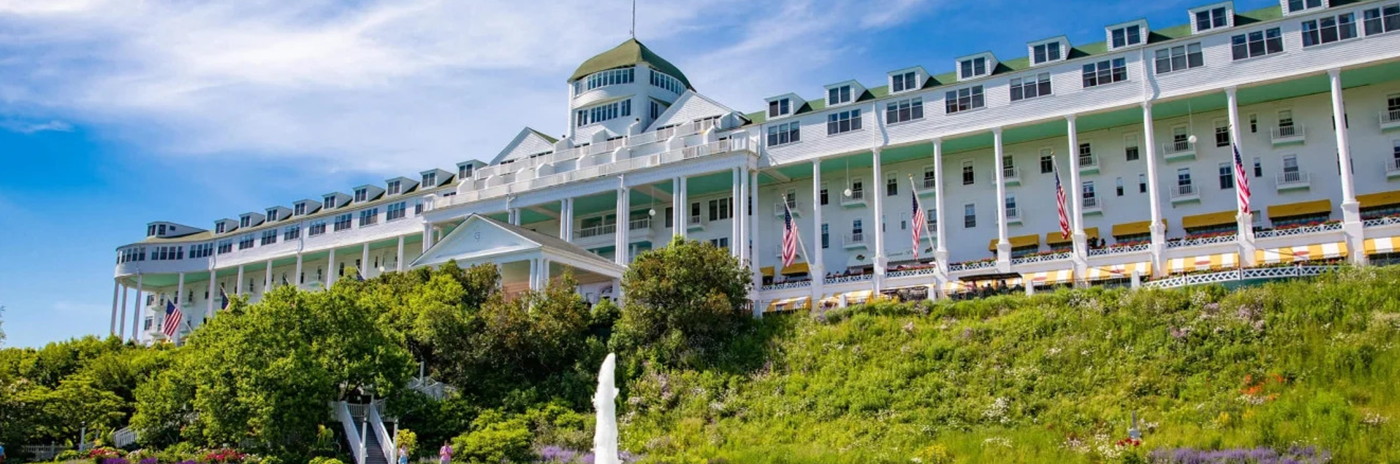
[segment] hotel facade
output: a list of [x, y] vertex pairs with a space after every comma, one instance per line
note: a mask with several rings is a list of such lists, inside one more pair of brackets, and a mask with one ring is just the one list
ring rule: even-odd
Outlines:
[[[1154, 30], [1144, 19], [1106, 26], [1102, 43], [1075, 44], [1062, 35], [1028, 42], [1025, 57], [1005, 59], [984, 51], [959, 57], [937, 74], [919, 66], [889, 71], [884, 82], [847, 81], [767, 98], [758, 112], [739, 112], [698, 92], [679, 69], [634, 39], [592, 58], [567, 79], [568, 128], [559, 138], [526, 127], [488, 162], [465, 160], [452, 170], [434, 169], [216, 220], [209, 229], [161, 221], [150, 223], [144, 240], [118, 247], [112, 310], [112, 333], [160, 341], [165, 302], [178, 302], [188, 322], [176, 339], [218, 312], [222, 293], [259, 296], [277, 286], [323, 289], [339, 280], [455, 261], [498, 264], [507, 292], [536, 287], [569, 270], [588, 300], [612, 297], [629, 260], [678, 236], [726, 247], [753, 270], [755, 312], [851, 302], [878, 292], [901, 291], [938, 298], [989, 281], [1035, 286], [1151, 282], [1214, 271], [1269, 269], [1285, 264], [1343, 260], [1358, 264], [1393, 259], [1392, 238], [1400, 234], [1400, 4], [1395, 1], [1284, 0], [1278, 6], [1240, 12], [1228, 1], [1185, 10], [1186, 24]], [[790, 209], [805, 246], [796, 264], [782, 267], [780, 248], [786, 209]], [[1238, 148], [1250, 190], [1252, 214], [1239, 213], [1232, 147]], [[1056, 174], [1065, 191], [1072, 235], [1062, 238], [1055, 194]], [[917, 226], [925, 230], [917, 248], [910, 237]], [[928, 220], [913, 225], [916, 203]]]

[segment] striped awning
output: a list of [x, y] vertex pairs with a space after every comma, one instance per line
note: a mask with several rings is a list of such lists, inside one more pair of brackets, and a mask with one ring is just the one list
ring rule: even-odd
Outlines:
[[1023, 274], [1025, 281], [1032, 283], [1038, 286], [1052, 285], [1071, 282], [1073, 277], [1073, 269], [1067, 269], [1065, 270], [1047, 271]]
[[1201, 270], [1213, 270], [1237, 267], [1239, 260], [1239, 252], [1228, 253], [1205, 255], [1183, 258], [1173, 258], [1168, 261], [1167, 271], [1169, 274], [1187, 272], [1191, 272]]
[[1365, 240], [1363, 245], [1364, 251], [1367, 255], [1395, 253], [1400, 250], [1400, 236], [1392, 236]]
[[1256, 264], [1271, 264], [1308, 261], [1312, 260], [1342, 258], [1348, 255], [1347, 243], [1343, 242], [1330, 243], [1255, 250], [1255, 256]]
[[1088, 281], [1093, 281], [1113, 279], [1130, 278], [1135, 270], [1140, 277], [1146, 278], [1152, 275], [1152, 264], [1149, 260], [1143, 262], [1131, 263], [1088, 268], [1084, 279]]
[[1193, 229], [1231, 224], [1236, 221], [1236, 212], [1232, 210], [1228, 211], [1224, 211], [1182, 217], [1182, 225], [1184, 229]]
[[[1045, 234], [1045, 243], [1049, 246], [1053, 246], [1071, 243], [1074, 236], [1064, 237], [1059, 230], [1051, 232]], [[1086, 238], [1099, 238], [1099, 232], [1097, 227], [1084, 228]]]
[[799, 297], [788, 298], [771, 301], [766, 312], [773, 312], [790, 311], [800, 309], [811, 309], [809, 296], [801, 296]]

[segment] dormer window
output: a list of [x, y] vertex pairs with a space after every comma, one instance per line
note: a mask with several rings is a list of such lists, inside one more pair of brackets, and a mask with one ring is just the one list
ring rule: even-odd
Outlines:
[[776, 117], [791, 114], [791, 103], [789, 98], [782, 98], [776, 100], [770, 101], [769, 104], [768, 117]]
[[277, 220], [278, 216], [278, 213], [276, 209], [268, 209], [266, 212], [266, 217], [269, 222]]
[[437, 186], [436, 177], [436, 172], [431, 172], [422, 175], [422, 185], [429, 187], [433, 187]]
[[250, 226], [251, 221], [251, 217], [247, 216], [245, 216], [241, 218], [240, 223], [240, 227], [245, 228]]
[[1324, 6], [1323, 0], [1288, 0], [1287, 3], [1289, 13], [1294, 13], [1316, 8], [1320, 8]]
[[300, 202], [294, 205], [294, 214], [298, 216], [306, 214], [306, 203]]
[[828, 89], [828, 97], [827, 104], [831, 106], [850, 102], [852, 98], [851, 85], [843, 85]]
[[985, 57], [978, 57], [969, 59], [962, 60], [959, 65], [961, 79], [967, 79], [985, 75], [987, 72], [987, 61]]
[[362, 202], [367, 201], [367, 189], [362, 188], [354, 190], [354, 202]]
[[1135, 24], [1112, 29], [1110, 34], [1111, 36], [1112, 48], [1120, 48], [1133, 45], [1142, 44], [1142, 29], [1141, 25]]
[[394, 195], [400, 193], [401, 187], [401, 182], [397, 180], [393, 181], [388, 181], [386, 190], [389, 195]]
[[156, 235], [156, 227], [153, 223], [152, 225], [148, 225], [148, 228], [147, 237]]
[[908, 90], [914, 90], [920, 87], [917, 81], [917, 72], [913, 71], [909, 71], [891, 76], [891, 92], [900, 92]]
[[1062, 55], [1061, 52], [1061, 45], [1059, 41], [1036, 45], [1032, 47], [1033, 64], [1040, 64], [1060, 60]]
[[470, 179], [473, 175], [473, 165], [465, 165], [459, 167], [458, 176], [459, 179]]
[[332, 197], [326, 197], [324, 200], [323, 208], [328, 210], [335, 208], [335, 199], [332, 195]]
[[221, 222], [216, 223], [216, 228], [215, 233], [220, 234], [225, 233], [226, 231], [226, 223], [221, 221]]
[[1196, 28], [1196, 32], [1201, 32], [1217, 28], [1227, 27], [1229, 20], [1227, 15], [1228, 11], [1226, 7], [1221, 6], [1195, 12], [1194, 17], [1194, 23]]

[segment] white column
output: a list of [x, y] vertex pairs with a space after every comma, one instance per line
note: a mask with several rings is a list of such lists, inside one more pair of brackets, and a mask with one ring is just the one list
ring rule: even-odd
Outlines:
[[626, 266], [628, 262], [629, 214], [629, 190], [624, 187], [620, 187], [617, 191], [615, 238], [615, 263]]
[[738, 167], [731, 168], [731, 193], [732, 197], [731, 212], [730, 252], [737, 260], [740, 256], [740, 246], [738, 242], [741, 229], [741, 216], [740, 211], [743, 211], [743, 198], [741, 197], [740, 178], [741, 173]]
[[752, 212], [759, 206], [751, 203], [749, 177], [746, 165], [738, 171], [740, 190], [740, 204], [737, 213], [737, 217], [740, 223], [738, 239], [739, 259], [741, 265], [747, 265], [750, 260], [749, 235], [751, 231]]
[[272, 270], [273, 266], [273, 261], [270, 259], [266, 261], [265, 274], [264, 286], [261, 293], [265, 294], [272, 288], [273, 284], [273, 274]]
[[[336, 278], [335, 253], [335, 249], [331, 248], [329, 251], [325, 286], [328, 290], [332, 286]], [[240, 276], [241, 274], [241, 266], [240, 268]]]
[[121, 289], [120, 282], [114, 278], [114, 288], [112, 301], [110, 330], [109, 335], [115, 335], [117, 331], [118, 295]]
[[528, 276], [528, 286], [530, 290], [534, 291], [539, 289], [538, 258], [531, 258], [528, 262], [529, 269]]
[[812, 165], [813, 178], [812, 183], [812, 210], [813, 224], [812, 257], [809, 263], [809, 268], [811, 279], [813, 309], [816, 308], [819, 301], [823, 294], [823, 286], [825, 277], [823, 252], [821, 238], [821, 229], [823, 221], [822, 208], [820, 200], [821, 178], [821, 159], [814, 159]]
[[1076, 119], [1076, 115], [1068, 115], [1066, 119], [1070, 166], [1070, 185], [1068, 189], [1071, 194], [1071, 204], [1067, 213], [1070, 217], [1072, 233], [1072, 258], [1075, 268], [1073, 277], [1075, 281], [1082, 280], [1087, 270], [1087, 237], [1083, 227], [1083, 209], [1082, 186], [1081, 182]]
[[132, 340], [139, 340], [139, 325], [141, 318], [143, 302], [142, 292], [143, 284], [143, 274], [138, 273], [136, 290], [131, 327]]
[[681, 176], [676, 179], [674, 191], [679, 192], [673, 195], [678, 206], [677, 213], [680, 220], [677, 222], [676, 233], [683, 239], [687, 238], [689, 221], [688, 184], [686, 177]]
[[[295, 286], [300, 289], [300, 287], [304, 282], [304, 261], [302, 253], [298, 251], [296, 258], [294, 281]], [[401, 237], [400, 246], [400, 252], [402, 253], [403, 242]]]
[[244, 266], [241, 264], [237, 266], [237, 273], [235, 285], [235, 294], [239, 296], [243, 296], [243, 288]]
[[360, 264], [357, 268], [360, 278], [365, 279], [369, 279], [369, 273], [368, 269], [370, 265], [369, 256], [369, 243], [367, 242], [362, 245], [362, 257]]
[[1002, 272], [1009, 272], [1011, 248], [1008, 237], [1008, 232], [1003, 158], [1004, 153], [1002, 129], [998, 127], [992, 130], [994, 137], [994, 175], [996, 194], [997, 228], [998, 233], [997, 252], [998, 269]]
[[886, 258], [884, 243], [884, 217], [883, 198], [885, 194], [883, 187], [885, 181], [882, 174], [881, 159], [881, 149], [877, 147], [872, 149], [872, 165], [873, 175], [872, 189], [874, 204], [874, 220], [875, 226], [874, 243], [875, 249], [874, 272], [874, 291], [879, 292], [883, 286], [883, 278], [885, 274]]
[[[761, 263], [763, 255], [760, 245], [760, 241], [763, 234], [757, 224], [757, 209], [756, 207], [753, 216], [754, 225], [753, 229], [756, 233], [751, 233], [751, 254], [750, 269], [753, 274], [753, 290], [750, 299], [753, 303], [753, 313], [755, 317], [761, 317], [762, 309], [758, 303], [759, 299], [759, 290], [762, 284], [762, 278]], [[750, 173], [750, 181], [752, 189], [753, 202], [755, 206], [762, 204], [759, 194], [759, 173], [756, 169]]]
[[948, 267], [948, 250], [946, 245], [945, 216], [945, 205], [944, 182], [943, 159], [941, 149], [941, 139], [934, 139], [932, 142], [935, 174], [935, 210], [936, 224], [935, 231], [936, 239], [935, 258], [941, 273], [946, 274]]
[[130, 290], [126, 287], [122, 285], [121, 289], [120, 318], [116, 323], [112, 334], [118, 336], [120, 339], [125, 340], [125, 325], [127, 313], [127, 296]]
[[[1244, 213], [1239, 195], [1236, 195], [1237, 210], [1237, 241], [1241, 249], [1241, 261], [1247, 268], [1255, 265], [1255, 254], [1252, 213]], [[1240, 124], [1236, 91], [1236, 87], [1232, 86], [1225, 89], [1227, 100], [1227, 114], [1229, 126], [1229, 137], [1234, 149], [1242, 144], [1239, 128]], [[1235, 179], [1235, 189], [1238, 193], [1240, 179]], [[1233, 164], [1233, 152], [1229, 155]]]
[[682, 230], [685, 230], [686, 225], [684, 221], [684, 203], [680, 191], [680, 186], [681, 182], [679, 176], [671, 179], [673, 187], [672, 190], [672, 221], [673, 237], [684, 237]]
[[1155, 133], [1153, 124], [1152, 103], [1147, 101], [1143, 106], [1145, 156], [1147, 167], [1148, 193], [1150, 205], [1150, 217], [1151, 247], [1156, 275], [1162, 275], [1164, 271], [1164, 263], [1161, 255], [1165, 245], [1165, 228], [1162, 222], [1160, 203], [1160, 192], [1158, 181]]
[[[209, 274], [208, 295], [206, 299], [206, 321], [213, 317], [215, 309], [214, 304], [215, 299], [218, 298], [216, 284], [216, 270], [211, 267]], [[300, 263], [300, 257], [298, 257], [298, 263]]]
[[423, 235], [421, 246], [421, 253], [425, 255], [433, 243], [433, 226], [429, 223], [425, 223], [422, 235]]
[[398, 238], [396, 254], [396, 266], [395, 268], [396, 272], [403, 272], [404, 268], [405, 250], [405, 236], [399, 236]]
[[1366, 264], [1368, 256], [1363, 252], [1364, 236], [1364, 228], [1359, 211], [1359, 204], [1356, 198], [1353, 175], [1353, 167], [1350, 152], [1343, 93], [1340, 77], [1340, 69], [1330, 69], [1328, 72], [1330, 84], [1330, 91], [1336, 138], [1337, 154], [1341, 173], [1340, 177], [1343, 199], [1341, 206], [1343, 217], [1343, 229], [1347, 236], [1349, 248], [1353, 250], [1351, 254], [1352, 261], [1357, 264]]
[[173, 300], [183, 312], [187, 302], [184, 298], [185, 295], [184, 290], [185, 273], [182, 272], [177, 274], [177, 287], [175, 296]]
[[560, 224], [559, 237], [566, 242], [572, 241], [572, 210], [570, 197], [560, 200]]
[[512, 208], [508, 210], [509, 221], [511, 225], [521, 226], [521, 210], [518, 208]]

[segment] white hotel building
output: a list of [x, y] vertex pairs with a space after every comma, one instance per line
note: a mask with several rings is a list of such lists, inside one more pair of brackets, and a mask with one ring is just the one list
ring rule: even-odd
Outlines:
[[[633, 39], [587, 61], [568, 80], [568, 130], [559, 139], [526, 127], [488, 163], [466, 160], [453, 170], [433, 169], [216, 220], [210, 230], [166, 222], [151, 222], [144, 240], [117, 248], [112, 330], [121, 333], [131, 307], [131, 333], [158, 340], [164, 299], [178, 299], [192, 328], [218, 311], [220, 290], [257, 297], [279, 284], [314, 289], [332, 285], [351, 266], [374, 275], [457, 260], [465, 265], [490, 262], [500, 266], [508, 292], [536, 285], [571, 268], [590, 300], [608, 295], [631, 258], [678, 235], [728, 248], [754, 269], [757, 308], [788, 309], [816, 300], [841, 303], [880, 291], [913, 287], [935, 298], [988, 278], [1036, 285], [1120, 283], [1132, 273], [1156, 282], [1208, 270], [1257, 269], [1281, 263], [1341, 258], [1356, 263], [1392, 258], [1392, 237], [1400, 235], [1400, 1], [1283, 0], [1276, 6], [1241, 13], [1228, 1], [1184, 11], [1187, 24], [1158, 29], [1139, 19], [1105, 27], [1103, 42], [1075, 45], [1062, 36], [1027, 42], [1027, 57], [1002, 58], [983, 51], [935, 67], [954, 71], [934, 74], [920, 65], [888, 72], [886, 82], [843, 81], [815, 89], [769, 97], [758, 113], [742, 113], [700, 94], [677, 68]], [[806, 254], [795, 266], [781, 268], [782, 199], [787, 197], [802, 233]], [[1249, 175], [1254, 215], [1237, 214], [1231, 144], [1237, 143]], [[1050, 160], [1055, 159], [1068, 195], [1073, 236], [1061, 239]], [[911, 189], [928, 212], [927, 239], [914, 257]]]

